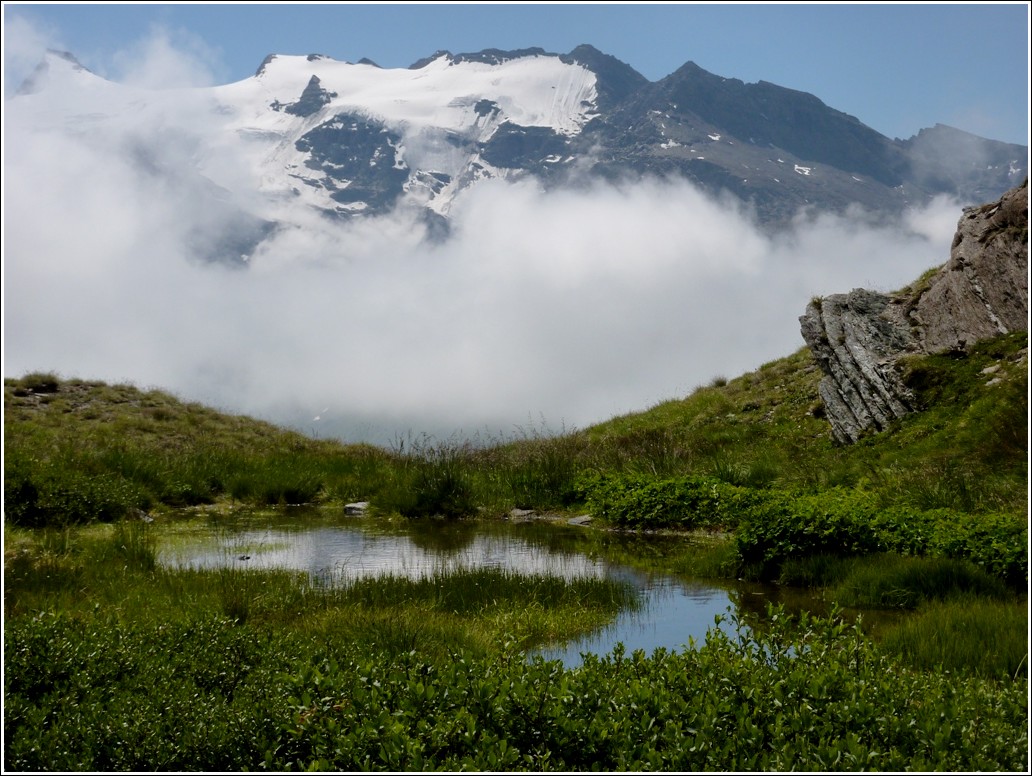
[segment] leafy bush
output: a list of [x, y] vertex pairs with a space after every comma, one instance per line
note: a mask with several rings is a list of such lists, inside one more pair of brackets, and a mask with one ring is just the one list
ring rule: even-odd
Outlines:
[[921, 555], [967, 561], [1017, 588], [1028, 582], [1027, 525], [1023, 517], [1004, 514], [969, 514], [948, 509], [922, 511], [903, 508], [879, 508], [875, 499], [864, 492], [831, 488], [818, 494], [795, 494], [774, 490], [755, 494], [735, 532], [735, 541], [743, 564], [761, 578], [776, 578], [786, 561], [820, 555], [850, 557], [890, 551], [905, 555]]
[[884, 549], [874, 525], [876, 506], [870, 498], [856, 492], [836, 488], [826, 490], [819, 494], [795, 494], [782, 491], [765, 492], [745, 510], [735, 533], [735, 539], [742, 562], [765, 578], [773, 578], [783, 562], [790, 558], [824, 555], [846, 556], [867, 554]]
[[1025, 588], [1028, 580], [1028, 524], [1025, 515], [1005, 514], [990, 514], [970, 515], [950, 510], [942, 510], [926, 514], [925, 519], [932, 523], [928, 544], [929, 554], [952, 558], [967, 559], [986, 571], [1003, 579], [1016, 588]]
[[67, 617], [45, 614], [6, 622], [4, 644], [4, 699], [5, 733], [4, 770], [117, 771], [240, 770], [261, 760], [275, 731], [277, 718], [286, 716], [285, 698], [276, 696], [275, 672], [288, 664], [290, 651], [259, 633], [242, 631], [223, 619], [147, 628], [125, 627], [113, 619], [84, 622]]
[[710, 478], [698, 477], [686, 477], [662, 479], [629, 475], [615, 477], [597, 476], [581, 479], [578, 490], [592, 514], [624, 527], [639, 528], [677, 527], [682, 529], [729, 527], [735, 526], [743, 514], [758, 497], [753, 491]]
[[[1027, 764], [1027, 682], [995, 684], [906, 671], [879, 654], [857, 629], [832, 619], [790, 623], [783, 614], [773, 613], [771, 631], [758, 636], [736, 622], [731, 634], [714, 628], [702, 646], [682, 653], [627, 654], [619, 647], [609, 656], [586, 655], [582, 667], [567, 672], [557, 662], [529, 661], [510, 649], [485, 660], [459, 651], [446, 662], [427, 662], [413, 652], [387, 661], [382, 655], [331, 659], [307, 666], [289, 677], [295, 711], [279, 753], [265, 765], [322, 770], [485, 770], [589, 771], [930, 770], [1022, 768]], [[971, 735], [966, 721], [979, 719], [978, 736]]]

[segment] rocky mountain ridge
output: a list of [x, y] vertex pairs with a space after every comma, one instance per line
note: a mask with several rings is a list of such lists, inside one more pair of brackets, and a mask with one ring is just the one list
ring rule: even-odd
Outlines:
[[[212, 260], [250, 255], [275, 225], [304, 221], [292, 208], [347, 221], [411, 208], [444, 230], [455, 199], [484, 180], [533, 177], [549, 187], [651, 176], [684, 178], [713, 194], [732, 195], [771, 229], [787, 223], [802, 209], [839, 212], [858, 207], [877, 218], [892, 218], [943, 193], [970, 205], [999, 195], [1027, 175], [1027, 147], [987, 140], [938, 124], [907, 140], [892, 140], [809, 94], [762, 81], [752, 84], [711, 74], [691, 62], [657, 82], [650, 82], [629, 65], [586, 44], [562, 55], [536, 48], [455, 55], [442, 50], [406, 69], [385, 69], [366, 59], [354, 64], [319, 55], [267, 57], [253, 77], [232, 84], [193, 90], [141, 90], [103, 80], [80, 65], [72, 55], [52, 52], [7, 107], [38, 131], [73, 131], [77, 137], [124, 135], [137, 148], [151, 136], [164, 138], [141, 153], [156, 168], [175, 168], [184, 179], [181, 159], [168, 159], [168, 148], [191, 147], [193, 172], [211, 183], [212, 212], [226, 212], [231, 234], [208, 251]], [[228, 152], [241, 158], [248, 174], [228, 176], [224, 162]], [[184, 101], [199, 119], [177, 127]], [[189, 137], [169, 144], [172, 131]]]
[[905, 382], [900, 360], [907, 355], [965, 351], [981, 339], [1028, 329], [1028, 179], [992, 203], [966, 209], [959, 221], [948, 262], [902, 291], [890, 295], [864, 289], [813, 299], [800, 319], [802, 335], [824, 373], [819, 392], [836, 440], [852, 444], [867, 433], [882, 430], [916, 408], [912, 394]]

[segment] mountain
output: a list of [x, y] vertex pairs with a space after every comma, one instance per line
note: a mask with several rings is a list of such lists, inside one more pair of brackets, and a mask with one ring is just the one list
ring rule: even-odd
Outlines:
[[[749, 84], [711, 74], [691, 62], [655, 83], [615, 58], [584, 44], [565, 55], [534, 49], [456, 54], [440, 51], [406, 69], [383, 69], [367, 58], [353, 64], [318, 55], [266, 57], [252, 78], [203, 89], [143, 90], [106, 81], [85, 69], [71, 54], [51, 52], [8, 106], [36, 131], [68, 130], [81, 137], [122, 136], [126, 154], [136, 154], [143, 174], [166, 178], [205, 204], [210, 221], [225, 224], [224, 230], [199, 229], [195, 247], [201, 256], [244, 260], [276, 226], [300, 223], [307, 211], [346, 221], [406, 209], [421, 214], [437, 233], [447, 229], [449, 213], [462, 193], [488, 179], [513, 180], [531, 175], [549, 187], [648, 175], [681, 176], [713, 193], [734, 195], [772, 229], [788, 222], [802, 208], [840, 212], [857, 205], [877, 217], [894, 215], [946, 193], [968, 204], [998, 196], [1027, 174], [1027, 147], [983, 139], [939, 124], [907, 140], [892, 140], [808, 94], [765, 82]], [[188, 164], [154, 139], [168, 136], [172, 128], [187, 135]], [[227, 170], [229, 157], [239, 161], [232, 175]]]

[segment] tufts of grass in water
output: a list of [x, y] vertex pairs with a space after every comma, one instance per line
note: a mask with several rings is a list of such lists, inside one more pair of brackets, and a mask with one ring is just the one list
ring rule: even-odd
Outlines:
[[329, 634], [348, 643], [373, 644], [389, 649], [411, 648], [441, 654], [453, 647], [486, 650], [503, 638], [532, 647], [553, 639], [569, 639], [607, 623], [623, 608], [638, 602], [634, 589], [613, 580], [529, 574], [499, 569], [440, 570], [420, 580], [397, 576], [344, 580], [331, 585], [299, 572], [250, 568], [179, 569], [156, 566], [154, 526], [129, 521], [111, 526], [78, 527], [56, 531], [8, 530], [5, 563], [5, 603], [8, 616], [30, 615], [54, 610], [89, 619], [100, 612], [124, 622], [161, 624], [215, 616], [246, 627], [270, 628], [312, 635]]

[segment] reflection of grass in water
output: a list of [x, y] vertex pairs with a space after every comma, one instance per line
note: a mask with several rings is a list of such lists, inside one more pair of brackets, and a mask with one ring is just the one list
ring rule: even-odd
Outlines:
[[[605, 579], [602, 567], [585, 559], [605, 554], [579, 552], [572, 546], [556, 547], [559, 538], [530, 525], [516, 533], [487, 524], [483, 533], [502, 541], [483, 556], [466, 546], [449, 553], [397, 554], [393, 568], [368, 575], [360, 556], [338, 558], [334, 567], [312, 574], [263, 570], [239, 557], [255, 557], [292, 546], [289, 535], [274, 542], [257, 541], [253, 527], [241, 533], [239, 522], [229, 528], [207, 525], [172, 532], [171, 543], [181, 550], [199, 547], [197, 530], [205, 531], [208, 546], [222, 544], [220, 567], [197, 571], [185, 584], [183, 573], [167, 575], [169, 589], [183, 604], [211, 609], [239, 623], [265, 622], [297, 628], [304, 632], [331, 632], [349, 640], [392, 648], [416, 648], [434, 651], [457, 646], [483, 650], [502, 637], [529, 648], [580, 638], [613, 622], [622, 610], [642, 605], [633, 583]], [[542, 570], [533, 558], [517, 559], [515, 570], [503, 544], [506, 537], [517, 542], [520, 552], [540, 553], [548, 558]], [[372, 532], [411, 536], [394, 525]], [[461, 532], [466, 538], [480, 536], [475, 526]], [[567, 540], [581, 535], [570, 531]]]
[[162, 527], [157, 556], [163, 564], [175, 566], [188, 566], [193, 558], [217, 553], [227, 565], [231, 565], [242, 556], [256, 556], [261, 554], [288, 550], [294, 545], [288, 538], [274, 541], [253, 539], [253, 531], [242, 531], [234, 526], [212, 526], [210, 521], [190, 520], [171, 523]]
[[178, 566], [185, 565], [190, 558], [210, 551], [218, 545], [219, 537], [227, 533], [224, 528], [213, 530], [209, 520], [193, 519], [179, 519], [160, 523], [160, 528], [156, 528], [158, 560], [161, 564]]
[[[90, 617], [95, 605], [127, 622], [179, 622], [217, 614], [249, 627], [286, 629], [307, 637], [330, 637], [391, 648], [409, 645], [438, 655], [456, 647], [485, 651], [505, 639], [529, 648], [581, 636], [613, 621], [622, 609], [637, 605], [638, 595], [631, 585], [591, 576], [578, 578], [571, 575], [584, 561], [577, 552], [558, 557], [546, 573], [488, 567], [462, 568], [437, 555], [426, 574], [386, 574], [366, 579], [349, 573], [347, 560], [334, 571], [332, 585], [301, 572], [265, 569], [235, 559], [240, 555], [258, 555], [289, 547], [289, 536], [275, 542], [258, 542], [253, 532], [243, 536], [236, 526], [212, 529], [211, 523], [178, 524], [161, 520], [144, 530], [151, 540], [158, 539], [162, 564], [147, 564], [147, 539], [132, 526], [102, 526], [11, 542], [26, 556], [8, 568], [8, 602], [17, 612], [59, 610]], [[167, 560], [222, 542], [227, 560], [218, 568], [182, 568]], [[44, 585], [34, 572], [45, 558], [53, 558], [54, 576]], [[126, 563], [132, 549], [138, 548], [139, 563]]]
[[268, 541], [252, 541], [240, 540], [222, 548], [223, 554], [227, 555], [231, 558], [237, 558], [242, 555], [255, 556], [260, 554], [281, 551], [290, 549], [293, 545], [289, 542], [285, 541], [278, 541], [274, 542]]

